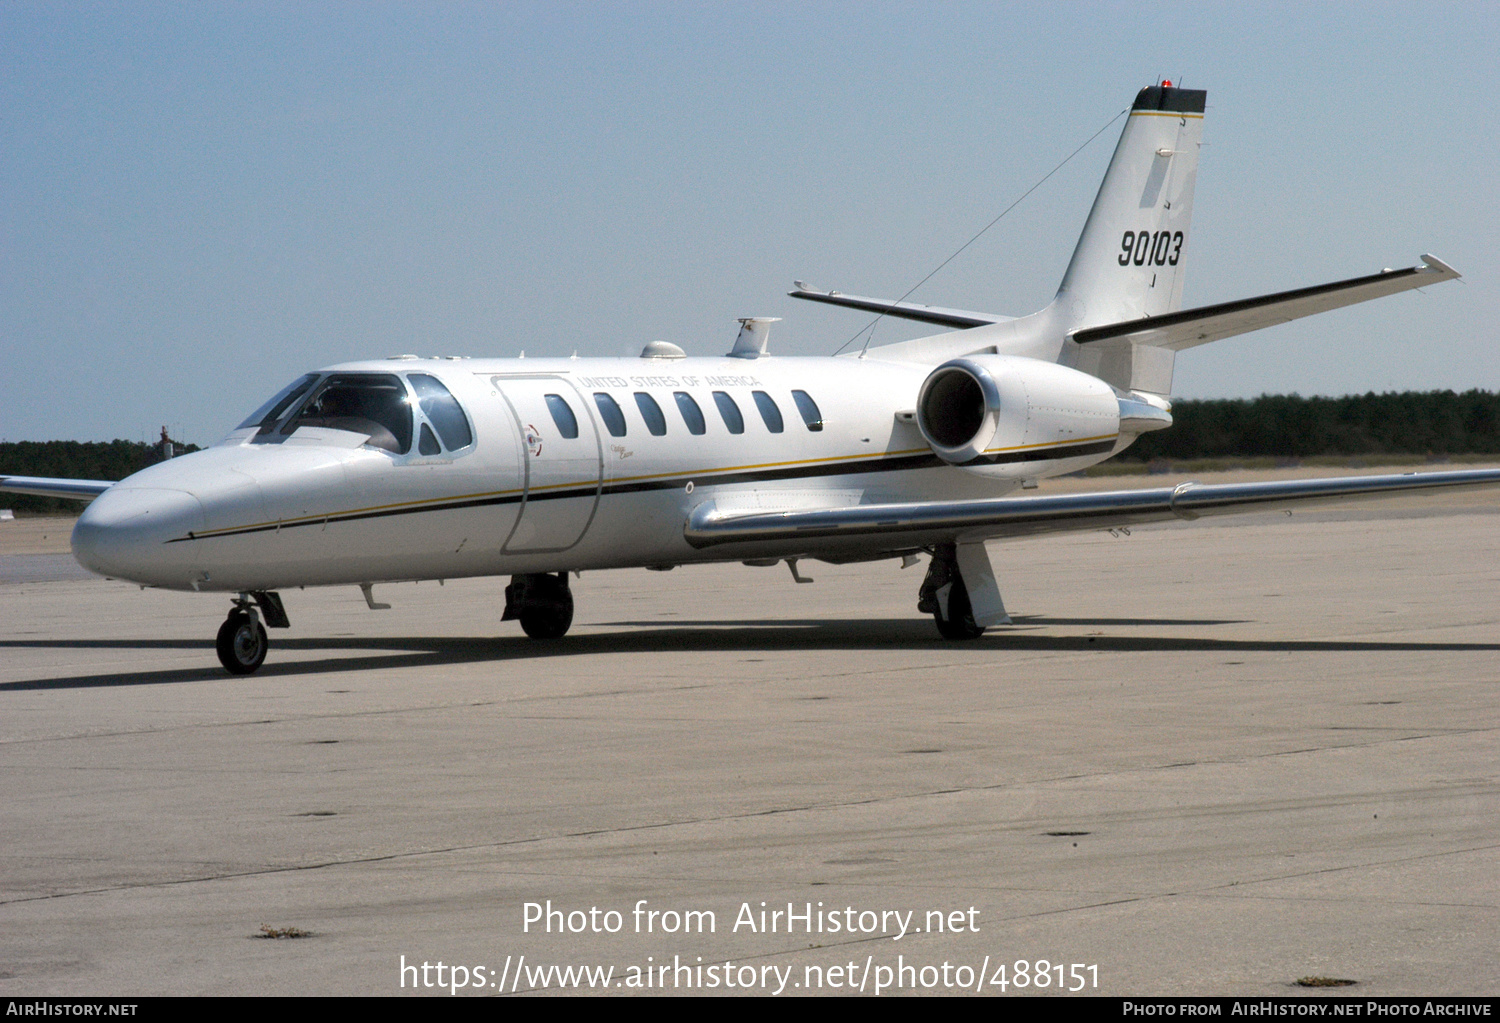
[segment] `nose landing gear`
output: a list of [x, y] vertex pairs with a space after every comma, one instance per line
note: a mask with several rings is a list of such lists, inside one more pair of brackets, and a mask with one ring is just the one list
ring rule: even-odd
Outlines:
[[235, 675], [247, 675], [256, 671], [264, 661], [269, 645], [266, 631], [253, 604], [244, 607], [238, 602], [218, 631], [216, 642], [216, 648], [219, 659], [226, 670]]
[[226, 670], [235, 675], [247, 675], [255, 672], [262, 665], [269, 647], [268, 637], [260, 616], [263, 611], [267, 623], [274, 627], [289, 627], [289, 621], [278, 594], [274, 592], [240, 593], [234, 600], [234, 606], [219, 630], [216, 639], [216, 651], [220, 661]]

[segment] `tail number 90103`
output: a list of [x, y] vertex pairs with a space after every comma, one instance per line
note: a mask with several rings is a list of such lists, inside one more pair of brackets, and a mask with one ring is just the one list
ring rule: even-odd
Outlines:
[[1117, 261], [1120, 266], [1167, 265], [1177, 265], [1184, 238], [1183, 232], [1160, 231], [1156, 232], [1145, 232], [1125, 231], [1122, 237], [1121, 251]]

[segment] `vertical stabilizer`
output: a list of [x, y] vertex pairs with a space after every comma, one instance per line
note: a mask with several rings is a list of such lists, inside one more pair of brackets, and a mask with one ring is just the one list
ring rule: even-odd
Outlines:
[[[1169, 395], [1175, 356], [1174, 349], [1129, 338], [1117, 344], [1077, 345], [1070, 336], [1076, 331], [1169, 313], [1181, 309], [1183, 273], [1191, 247], [1189, 232], [1207, 91], [1181, 89], [1164, 82], [1139, 91], [1055, 299], [1045, 309], [1013, 321], [954, 310], [932, 311], [903, 302], [886, 303], [870, 299], [843, 301], [835, 292], [817, 299], [869, 309], [964, 328], [956, 332], [882, 346], [870, 352], [879, 358], [937, 363], [956, 356], [986, 351], [1055, 361], [1096, 377], [1121, 390]], [[796, 297], [812, 297], [799, 288]]]
[[1058, 307], [1070, 330], [1175, 311], [1181, 307], [1182, 271], [1190, 248], [1189, 229], [1206, 97], [1206, 91], [1174, 88], [1168, 83], [1140, 90], [1059, 290]]

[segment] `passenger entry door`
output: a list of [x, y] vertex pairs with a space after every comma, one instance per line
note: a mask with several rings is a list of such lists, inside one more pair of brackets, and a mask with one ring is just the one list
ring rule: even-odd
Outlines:
[[598, 432], [583, 396], [566, 378], [554, 376], [497, 376], [491, 380], [513, 415], [523, 444], [524, 496], [518, 521], [503, 549], [505, 553], [564, 551], [578, 544], [596, 512], [601, 486], [602, 450]]

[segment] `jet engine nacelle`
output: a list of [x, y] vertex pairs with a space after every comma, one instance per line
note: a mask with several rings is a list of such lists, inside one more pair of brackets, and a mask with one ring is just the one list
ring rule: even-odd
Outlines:
[[1060, 365], [1017, 356], [977, 355], [950, 360], [934, 369], [920, 389], [915, 418], [923, 438], [943, 461], [986, 476], [1012, 479], [1033, 477], [1056, 468], [1055, 463], [1077, 458], [1081, 466], [1098, 461], [1100, 454], [1112, 452], [1120, 439], [1120, 404], [1114, 389], [1100, 379]]

